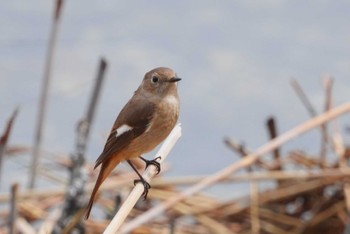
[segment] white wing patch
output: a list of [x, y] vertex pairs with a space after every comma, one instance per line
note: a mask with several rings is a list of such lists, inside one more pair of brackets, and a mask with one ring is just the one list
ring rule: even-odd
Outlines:
[[116, 130], [116, 137], [117, 137], [128, 131], [132, 130], [133, 128], [128, 125], [125, 124], [121, 126]]
[[145, 134], [146, 133], [151, 129], [153, 122], [152, 120], [152, 122], [148, 124], [147, 129], [145, 130]]

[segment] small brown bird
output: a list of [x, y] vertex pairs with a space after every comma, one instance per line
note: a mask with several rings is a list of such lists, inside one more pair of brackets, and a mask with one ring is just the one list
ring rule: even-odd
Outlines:
[[151, 164], [156, 165], [158, 173], [160, 170], [160, 164], [155, 160], [147, 160], [141, 157], [141, 155], [151, 151], [167, 137], [176, 124], [179, 114], [179, 100], [177, 88], [177, 82], [181, 80], [171, 68], [160, 67], [152, 70], [146, 73], [141, 84], [135, 92], [133, 96], [120, 112], [115, 122], [105, 145], [103, 151], [96, 161], [95, 168], [101, 165], [101, 169], [89, 201], [85, 218], [88, 219], [97, 192], [102, 183], [116, 166], [121, 162], [126, 160], [139, 176], [141, 180], [135, 180], [135, 182], [142, 182], [145, 190], [143, 194], [146, 199], [148, 190], [150, 186], [142, 177], [133, 165], [129, 159], [139, 157], [146, 163], [146, 168]]

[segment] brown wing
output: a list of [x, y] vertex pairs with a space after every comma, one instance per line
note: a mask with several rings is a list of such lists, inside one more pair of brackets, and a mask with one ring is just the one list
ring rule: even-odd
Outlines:
[[[95, 165], [95, 169], [97, 167], [111, 156], [126, 147], [131, 141], [139, 136], [146, 131], [153, 117], [155, 110], [155, 104], [138, 99], [138, 100], [133, 98], [127, 103], [120, 113], [114, 125], [108, 138], [103, 151], [97, 160]], [[117, 129], [124, 124], [129, 125], [132, 129], [125, 132], [117, 137]], [[138, 101], [138, 104], [134, 103]]]

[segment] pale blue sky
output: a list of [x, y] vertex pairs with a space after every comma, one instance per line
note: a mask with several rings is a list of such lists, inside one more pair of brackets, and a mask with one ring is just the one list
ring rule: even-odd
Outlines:
[[[166, 66], [173, 68], [183, 79], [179, 85], [182, 102], [181, 122], [183, 127], [183, 135], [169, 159], [174, 174], [200, 174], [213, 172], [236, 160], [237, 156], [230, 152], [222, 142], [223, 136], [231, 136], [243, 140], [252, 150], [267, 141], [264, 123], [269, 115], [277, 116], [281, 132], [285, 131], [307, 119], [308, 115], [290, 86], [290, 78], [295, 76], [302, 84], [318, 110], [323, 109], [323, 93], [320, 76], [331, 73], [335, 78], [335, 103], [339, 104], [350, 100], [350, 29], [350, 1], [223, 1], [215, 4], [211, 1], [75, 1], [65, 2], [60, 28], [58, 46], [53, 68], [53, 77], [43, 147], [54, 151], [70, 153], [73, 149], [75, 124], [85, 112], [99, 57], [104, 56], [109, 63], [103, 94], [100, 100], [89, 148], [89, 160], [94, 161], [102, 149], [107, 134], [116, 116], [139, 84], [145, 72], [155, 67]], [[32, 144], [40, 86], [52, 13], [53, 1], [32, 1], [14, 0], [3, 2], [0, 11], [0, 84], [1, 102], [0, 126], [4, 126], [6, 120], [15, 106], [20, 105], [21, 109], [11, 139], [12, 144]], [[313, 134], [292, 142], [287, 148], [296, 147], [314, 152], [318, 151], [319, 136]]]

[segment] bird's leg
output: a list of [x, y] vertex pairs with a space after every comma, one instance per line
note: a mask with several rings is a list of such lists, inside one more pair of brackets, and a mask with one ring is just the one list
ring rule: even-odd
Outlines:
[[151, 187], [150, 185], [142, 176], [131, 162], [130, 160], [127, 160], [128, 163], [137, 174], [138, 175], [140, 179], [136, 180], [134, 180], [134, 185], [139, 182], [141, 182], [142, 183], [144, 187], [144, 191], [141, 196], [145, 197], [144, 198], [144, 201], [147, 197], [148, 191]]
[[144, 158], [142, 156], [138, 157], [146, 163], [146, 167], [145, 168], [146, 170], [149, 165], [154, 165], [156, 168], [156, 174], [159, 174], [161, 170], [161, 168], [160, 164], [157, 160], [162, 158], [159, 156], [152, 160], [148, 160]]

